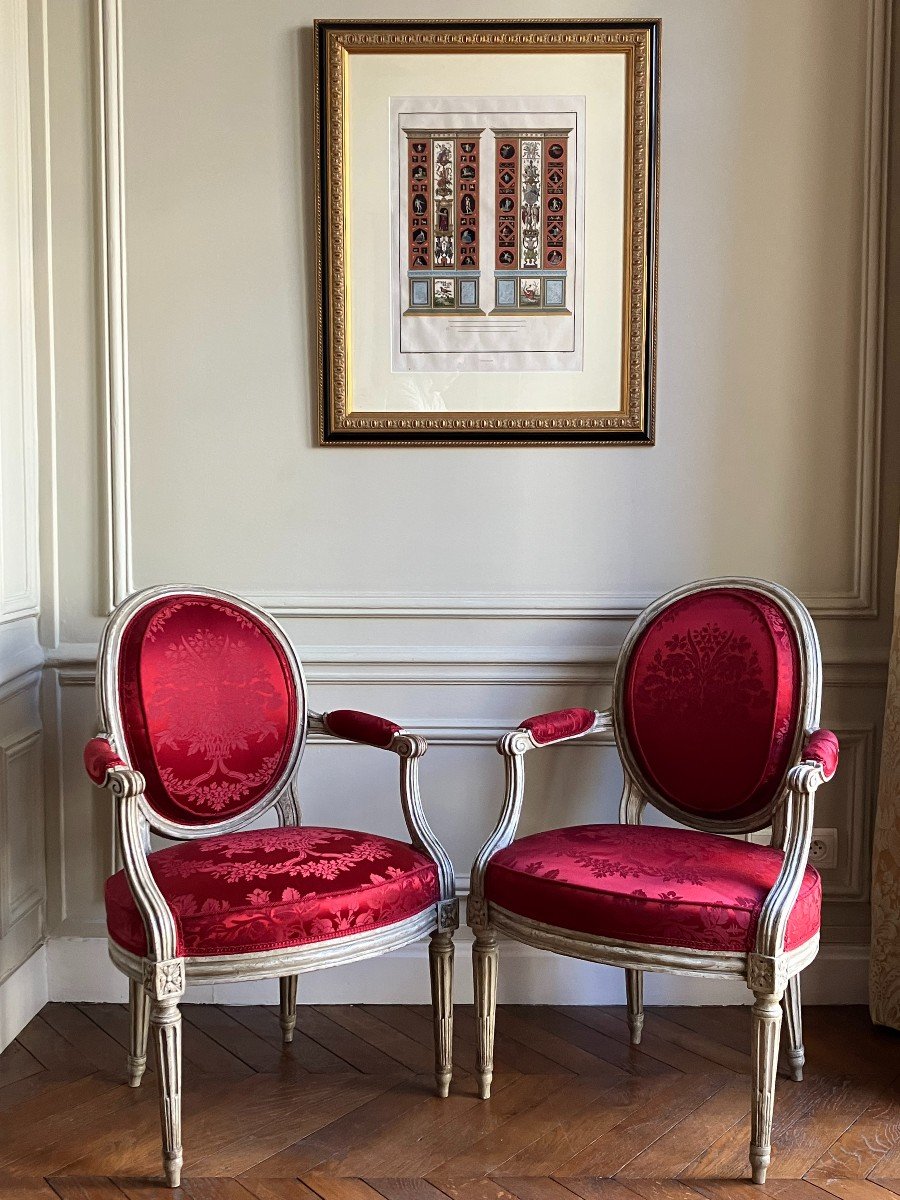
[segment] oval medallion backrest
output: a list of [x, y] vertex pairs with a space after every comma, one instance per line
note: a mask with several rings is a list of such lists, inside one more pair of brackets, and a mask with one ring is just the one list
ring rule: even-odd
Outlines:
[[306, 689], [302, 669], [285, 634], [267, 614], [235, 596], [209, 589], [161, 587], [148, 589], [126, 599], [110, 617], [101, 644], [98, 675], [98, 700], [101, 718], [118, 751], [147, 780], [142, 805], [153, 830], [168, 836], [187, 838], [232, 830], [247, 824], [275, 802], [292, 779], [305, 743], [307, 720]]
[[694, 583], [666, 595], [645, 610], [630, 631], [619, 656], [614, 685], [615, 733], [625, 768], [649, 803], [685, 825], [724, 832], [744, 832], [766, 827], [784, 795], [787, 769], [797, 760], [804, 735], [818, 724], [821, 689], [821, 658], [816, 632], [807, 610], [790, 591], [762, 580], [730, 578]]

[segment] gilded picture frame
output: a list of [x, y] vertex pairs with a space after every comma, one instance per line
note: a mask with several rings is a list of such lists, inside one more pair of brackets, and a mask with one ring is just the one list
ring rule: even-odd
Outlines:
[[654, 444], [659, 150], [660, 20], [410, 21], [328, 20], [315, 21], [317, 286], [320, 445], [650, 445]]

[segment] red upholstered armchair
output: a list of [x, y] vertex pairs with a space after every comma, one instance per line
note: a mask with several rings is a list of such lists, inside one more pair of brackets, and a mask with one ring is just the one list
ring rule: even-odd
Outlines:
[[[654, 970], [744, 979], [753, 993], [751, 1164], [753, 1182], [764, 1183], [770, 1156], [775, 1074], [784, 999], [792, 1078], [800, 1080], [803, 1066], [799, 973], [817, 954], [822, 882], [808, 864], [815, 791], [837, 768], [838, 745], [833, 733], [818, 729], [822, 664], [816, 632], [807, 610], [790, 592], [773, 584], [749, 579], [722, 579], [686, 586], [658, 600], [639, 617], [625, 641], [616, 668], [612, 707], [607, 713], [575, 708], [531, 718], [499, 740], [498, 747], [506, 762], [507, 790], [500, 820], [473, 864], [468, 919], [475, 934], [473, 954], [481, 1096], [490, 1095], [498, 960], [498, 933], [546, 950], [625, 968], [631, 1042], [640, 1043], [643, 1020], [643, 971]], [[525, 755], [538, 748], [586, 736], [593, 732], [613, 732], [625, 772], [619, 824], [555, 829], [514, 840], [523, 802]], [[641, 825], [647, 803], [688, 829]], [[771, 847], [721, 835], [748, 833], [772, 826]]]
[[[157, 588], [135, 594], [120, 605], [108, 621], [100, 648], [97, 689], [102, 732], [87, 744], [84, 763], [92, 780], [112, 793], [124, 869], [106, 882], [106, 902], [110, 957], [130, 980], [131, 1042], [128, 1064], [130, 1086], [139, 1086], [145, 1068], [148, 1034], [152, 1028], [157, 1056], [165, 1175], [169, 1186], [178, 1187], [181, 1170], [181, 998], [187, 984], [279, 977], [283, 1041], [291, 1042], [295, 1025], [297, 973], [379, 955], [429, 935], [437, 1088], [446, 1097], [451, 1077], [452, 1009], [452, 934], [458, 922], [451, 863], [424, 816], [418, 787], [418, 761], [427, 749], [425, 740], [380, 717], [349, 711], [310, 713], [302, 670], [284, 633], [265, 613], [231, 595], [202, 588]], [[301, 826], [295, 778], [309, 730], [392, 751], [399, 757], [401, 801], [410, 843], [348, 829]], [[275, 806], [279, 828], [245, 828]], [[166, 849], [150, 852], [150, 831], [178, 841]]]

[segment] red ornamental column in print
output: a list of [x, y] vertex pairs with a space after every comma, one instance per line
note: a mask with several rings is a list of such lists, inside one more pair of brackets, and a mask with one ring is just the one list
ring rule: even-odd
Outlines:
[[477, 269], [479, 265], [479, 226], [478, 200], [479, 184], [479, 137], [467, 135], [457, 138], [457, 176], [458, 182], [457, 201], [458, 207], [457, 224], [459, 243], [458, 264], [461, 269]]
[[564, 135], [544, 138], [544, 239], [542, 264], [545, 269], [564, 270], [566, 265], [566, 183], [568, 138]]
[[518, 265], [517, 207], [519, 159], [519, 142], [516, 136], [505, 138], [501, 135], [495, 135], [496, 157], [496, 202], [495, 223], [496, 227], [495, 268], [502, 270], [515, 269]]
[[431, 207], [430, 202], [431, 158], [431, 142], [427, 137], [420, 140], [408, 138], [408, 236], [409, 268], [414, 269], [427, 269], [431, 267]]

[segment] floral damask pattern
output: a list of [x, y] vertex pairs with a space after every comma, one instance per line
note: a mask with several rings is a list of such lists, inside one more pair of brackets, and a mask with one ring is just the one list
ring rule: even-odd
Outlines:
[[[519, 839], [490, 859], [485, 878], [486, 899], [519, 915], [570, 930], [635, 942], [710, 950], [750, 951], [763, 901], [777, 878], [784, 856], [778, 850], [730, 838], [680, 829], [618, 825], [590, 825], [547, 831]], [[819, 928], [822, 884], [816, 871], [808, 867], [786, 931], [787, 950], [807, 941]]]
[[121, 694], [131, 757], [148, 779], [148, 798], [167, 816], [196, 824], [245, 811], [270, 788], [282, 771], [292, 742], [297, 709], [293, 681], [280, 647], [267, 629], [235, 606], [205, 597], [184, 595], [168, 599], [155, 609], [136, 618], [125, 634], [120, 669], [123, 682]]
[[[179, 953], [191, 955], [231, 954], [321, 941], [395, 923], [424, 910], [439, 898], [435, 863], [408, 844], [362, 832], [320, 827], [253, 830], [183, 843], [149, 855], [152, 874], [174, 914], [179, 933]], [[122, 871], [106, 882], [107, 923], [111, 939], [136, 954], [145, 954], [145, 931]]]
[[794, 636], [782, 611], [766, 597], [737, 588], [701, 591], [673, 603], [650, 624], [633, 650], [626, 674], [624, 694], [627, 738], [640, 768], [657, 791], [676, 806], [689, 813], [735, 818], [764, 809], [781, 786], [793, 745], [799, 710], [799, 658]]

